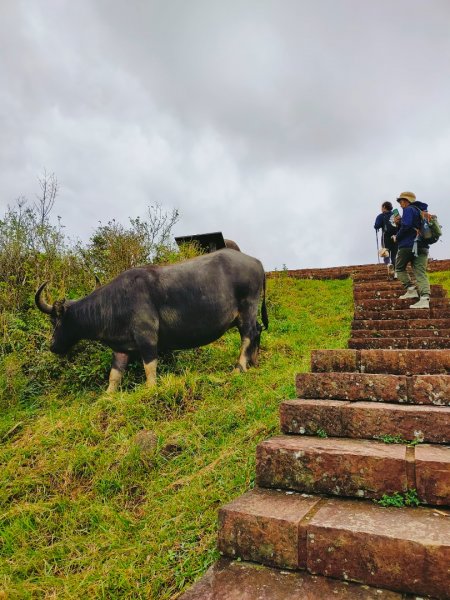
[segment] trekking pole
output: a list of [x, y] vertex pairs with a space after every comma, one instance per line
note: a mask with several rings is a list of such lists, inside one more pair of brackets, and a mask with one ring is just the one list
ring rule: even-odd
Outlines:
[[378, 263], [380, 263], [379, 247], [378, 234], [377, 230], [375, 230], [376, 238], [377, 251]]

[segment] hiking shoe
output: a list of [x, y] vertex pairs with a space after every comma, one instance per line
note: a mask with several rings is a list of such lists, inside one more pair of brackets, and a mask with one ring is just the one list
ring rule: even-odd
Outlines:
[[409, 307], [409, 308], [416, 309], [429, 309], [429, 297], [427, 296], [422, 296], [419, 301]]
[[415, 287], [408, 287], [406, 293], [399, 297], [399, 299], [405, 299], [418, 298], [419, 296], [417, 290], [416, 291]]

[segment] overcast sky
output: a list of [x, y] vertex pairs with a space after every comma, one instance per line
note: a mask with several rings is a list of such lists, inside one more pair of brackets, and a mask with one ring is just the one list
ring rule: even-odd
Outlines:
[[99, 222], [144, 215], [148, 205], [159, 201], [167, 211], [177, 208], [181, 216], [174, 233], [180, 235], [219, 231], [237, 242], [243, 251], [261, 259], [266, 269], [320, 267], [377, 262], [373, 222], [383, 200], [394, 200], [401, 191], [411, 190], [437, 214], [445, 228], [443, 239], [431, 249], [433, 258], [450, 257], [450, 0], [127, 0], [0, 0], [0, 217], [18, 196], [25, 195], [32, 201], [38, 189], [37, 177], [45, 170], [55, 173], [61, 186], [55, 209], [71, 236], [87, 239]]

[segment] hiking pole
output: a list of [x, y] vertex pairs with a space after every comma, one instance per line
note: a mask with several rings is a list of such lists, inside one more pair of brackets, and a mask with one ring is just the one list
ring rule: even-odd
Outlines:
[[378, 232], [379, 231], [375, 230], [376, 238], [377, 251], [378, 263], [380, 263], [379, 246], [378, 236]]

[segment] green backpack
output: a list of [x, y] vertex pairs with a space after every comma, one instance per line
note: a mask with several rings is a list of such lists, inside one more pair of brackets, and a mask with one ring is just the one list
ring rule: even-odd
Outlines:
[[417, 231], [420, 240], [424, 241], [428, 244], [433, 244], [438, 241], [442, 234], [442, 228], [439, 223], [437, 215], [433, 215], [426, 211], [421, 211], [418, 207], [414, 207], [420, 214], [421, 223], [420, 227]]

